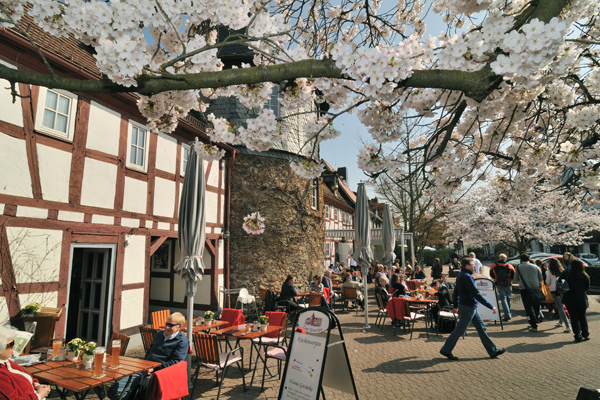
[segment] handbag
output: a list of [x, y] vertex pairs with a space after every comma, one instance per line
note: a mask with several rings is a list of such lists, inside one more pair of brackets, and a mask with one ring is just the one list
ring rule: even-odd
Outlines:
[[[534, 303], [539, 303], [543, 302], [546, 298], [546, 297], [544, 293], [541, 289], [529, 289], [525, 281], [521, 275], [520, 280], [521, 278], [524, 286], [527, 291], [528, 300]], [[519, 268], [517, 266], [517, 270], [519, 270]]]
[[570, 269], [568, 272], [567, 279], [557, 280], [556, 285], [556, 291], [558, 295], [563, 295], [569, 291], [570, 289], [568, 282], [567, 282], [569, 274], [570, 274]]

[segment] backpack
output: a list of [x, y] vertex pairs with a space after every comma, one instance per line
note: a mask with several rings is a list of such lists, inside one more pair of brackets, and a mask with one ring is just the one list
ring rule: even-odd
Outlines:
[[510, 270], [507, 264], [501, 265], [503, 264], [496, 263], [494, 269], [496, 277], [496, 285], [501, 286], [510, 286]]

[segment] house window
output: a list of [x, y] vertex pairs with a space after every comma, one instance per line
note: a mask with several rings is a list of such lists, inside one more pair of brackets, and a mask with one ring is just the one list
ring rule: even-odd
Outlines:
[[344, 211], [342, 215], [343, 224], [346, 224], [347, 222], [347, 215]]
[[274, 113], [275, 117], [279, 118], [282, 110], [282, 108], [280, 104], [279, 99], [282, 95], [279, 92], [281, 89], [279, 85], [275, 85], [272, 89], [271, 97], [270, 98], [267, 102], [264, 107], [267, 108], [271, 109]]
[[132, 121], [130, 121], [130, 128], [128, 138], [129, 146], [128, 161], [128, 167], [144, 171], [147, 171], [148, 145], [148, 130], [143, 126]]
[[325, 244], [325, 258], [329, 258], [330, 256], [330, 243], [328, 242], [326, 243]]
[[181, 171], [181, 175], [184, 176], [186, 171], [189, 158], [190, 150], [190, 146], [188, 145], [182, 144], [182, 156]]
[[338, 219], [338, 209], [336, 208], [334, 208], [334, 220], [337, 221]]
[[329, 216], [329, 205], [326, 205], [325, 208], [325, 214], [324, 212], [325, 218], [327, 218], [328, 220]]
[[318, 209], [318, 183], [317, 179], [313, 179], [312, 181], [311, 179], [311, 206], [314, 210]]
[[36, 118], [36, 130], [69, 140], [73, 139], [77, 101], [77, 96], [71, 93], [60, 90], [52, 90], [41, 87]]

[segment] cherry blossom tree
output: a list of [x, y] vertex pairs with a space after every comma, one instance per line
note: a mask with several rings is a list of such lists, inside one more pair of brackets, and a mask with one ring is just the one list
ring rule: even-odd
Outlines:
[[[432, 133], [417, 140], [413, 148], [385, 155], [377, 145], [364, 149], [359, 162], [372, 176], [401, 169], [411, 152], [421, 152], [424, 163], [418, 172], [434, 183], [433, 200], [449, 197], [465, 182], [488, 179], [491, 167], [517, 202], [528, 203], [532, 188], [543, 182], [552, 191], [566, 184], [565, 176], [587, 190], [579, 191], [581, 199], [595, 204], [600, 198], [598, 113], [600, 109], [599, 6], [598, 0], [412, 0], [386, 1], [344, 0], [329, 2], [322, 0], [225, 0], [217, 2], [205, 0], [104, 1], [96, 0], [4, 0], [0, 2], [0, 24], [28, 38], [35, 49], [38, 45], [18, 23], [26, 12], [45, 31], [57, 37], [71, 35], [93, 48], [98, 68], [105, 77], [100, 80], [73, 79], [56, 72], [40, 52], [48, 72], [42, 73], [0, 66], [0, 77], [9, 81], [16, 97], [16, 82], [79, 92], [139, 92], [139, 107], [152, 129], [170, 132], [191, 109], [206, 110], [206, 99], [222, 96], [236, 96], [246, 107], [258, 109], [257, 116], [243, 128], [209, 115], [214, 127], [210, 135], [214, 142], [244, 143], [249, 148], [266, 149], [279, 139], [276, 126], [285, 122], [262, 109], [275, 83], [285, 82], [282, 103], [292, 110], [313, 102], [328, 103], [329, 109], [303, 128], [312, 136], [305, 145], [315, 149], [321, 141], [338, 135], [331, 122], [345, 112], [356, 112], [378, 144], [397, 139], [399, 122], [410, 112], [431, 118]], [[218, 55], [225, 46], [246, 46], [253, 55], [253, 62], [225, 69]], [[430, 11], [441, 15], [449, 27], [439, 35], [425, 37], [426, 25], [422, 18]], [[320, 169], [308, 162], [302, 175], [316, 175]], [[226, 40], [217, 40], [219, 28], [229, 30]], [[213, 155], [216, 149], [203, 149]]]
[[590, 238], [589, 234], [600, 226], [600, 210], [582, 205], [564, 192], [553, 191], [544, 193], [540, 192], [532, 196], [532, 201], [528, 203], [513, 202], [509, 195], [489, 187], [481, 187], [476, 189], [455, 206], [446, 219], [450, 236], [446, 239], [450, 242], [462, 240], [472, 246], [501, 243], [522, 253], [526, 253], [533, 239], [550, 246], [557, 244], [573, 246], [582, 244], [584, 240]]

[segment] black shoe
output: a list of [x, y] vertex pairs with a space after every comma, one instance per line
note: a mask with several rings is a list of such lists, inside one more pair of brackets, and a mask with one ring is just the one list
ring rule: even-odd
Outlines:
[[458, 357], [455, 356], [451, 353], [446, 353], [441, 350], [440, 349], [440, 354], [446, 357], [450, 360], [456, 361], [457, 359], [458, 361]]
[[587, 337], [582, 337], [584, 338], [581, 340], [586, 341], [590, 340], [590, 338], [588, 335]]
[[503, 319], [503, 321], [507, 322], [511, 320], [513, 318], [506, 316], [504, 316]]
[[578, 343], [583, 341], [583, 338], [580, 336], [576, 336], [574, 337], [575, 341], [576, 342]]
[[504, 354], [506, 352], [506, 348], [500, 348], [502, 349], [498, 349], [495, 353], [490, 356], [490, 358], [496, 358], [500, 355]]

